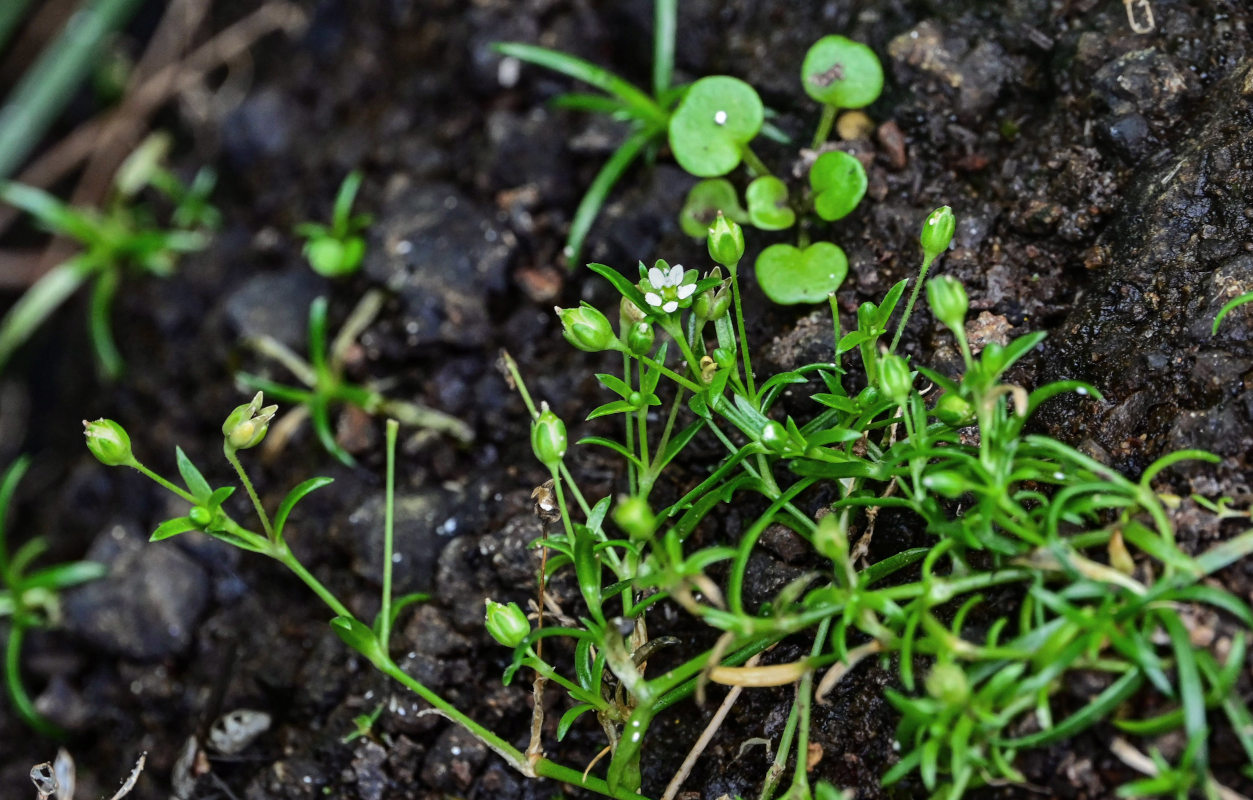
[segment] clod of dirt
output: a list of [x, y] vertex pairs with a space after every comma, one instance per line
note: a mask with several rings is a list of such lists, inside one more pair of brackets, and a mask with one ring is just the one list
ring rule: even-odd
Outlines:
[[157, 660], [185, 652], [191, 643], [196, 624], [209, 600], [209, 580], [204, 570], [176, 547], [148, 547], [144, 537], [119, 524], [99, 534], [88, 555], [88, 559], [107, 564], [111, 570], [106, 577], [68, 591], [63, 599], [67, 628], [106, 652], [141, 661]]
[[499, 227], [490, 213], [451, 184], [411, 185], [407, 179], [397, 179], [389, 186], [372, 233], [363, 268], [367, 276], [399, 294], [403, 304], [402, 324], [409, 347], [440, 343], [461, 346], [481, 346], [492, 340], [492, 320], [488, 304], [490, 294], [504, 290], [513, 234]]
[[486, 746], [460, 727], [450, 726], [443, 731], [427, 756], [421, 775], [422, 779], [431, 787], [446, 791], [459, 792], [469, 788], [480, 766], [487, 756], [488, 751]]

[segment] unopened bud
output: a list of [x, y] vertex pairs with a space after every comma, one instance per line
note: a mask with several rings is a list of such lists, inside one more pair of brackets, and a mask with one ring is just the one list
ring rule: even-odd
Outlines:
[[135, 462], [132, 451], [129, 436], [119, 423], [108, 419], [99, 419], [93, 422], [83, 421], [85, 437], [88, 448], [97, 459], [106, 465], [113, 466], [133, 466]]
[[902, 358], [893, 354], [886, 354], [879, 361], [879, 386], [893, 401], [902, 406], [906, 404], [912, 391], [912, 377], [907, 362]]
[[264, 438], [268, 430], [268, 426], [278, 410], [278, 405], [262, 406], [264, 400], [262, 392], [258, 392], [248, 404], [238, 406], [229, 414], [222, 427], [227, 447], [233, 450], [249, 449], [259, 444]]
[[961, 282], [955, 278], [945, 275], [929, 281], [926, 286], [928, 302], [935, 317], [952, 331], [964, 331], [965, 319], [969, 305], [968, 296]]
[[563, 327], [563, 335], [572, 345], [581, 350], [589, 352], [598, 352], [609, 349], [619, 349], [617, 339], [607, 318], [597, 309], [586, 303], [582, 303], [580, 307], [567, 309], [555, 308]]
[[534, 454], [540, 462], [551, 469], [557, 469], [566, 452], [568, 443], [564, 422], [544, 402], [541, 407], [541, 413], [532, 425], [532, 442]]
[[717, 263], [729, 267], [737, 265], [743, 256], [745, 249], [745, 241], [743, 231], [740, 225], [727, 219], [720, 210], [716, 219], [709, 229], [707, 239], [708, 252], [712, 260]]
[[949, 206], [943, 206], [930, 214], [925, 221], [921, 232], [920, 239], [925, 258], [929, 262], [948, 249], [955, 232], [955, 218]]
[[485, 624], [488, 632], [500, 644], [512, 648], [520, 644], [531, 631], [531, 625], [525, 614], [516, 602], [505, 604], [486, 599]]

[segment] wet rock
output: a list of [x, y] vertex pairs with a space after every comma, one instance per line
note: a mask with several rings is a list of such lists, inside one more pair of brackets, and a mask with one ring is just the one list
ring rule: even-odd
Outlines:
[[67, 628], [93, 645], [109, 653], [131, 659], [146, 661], [157, 660], [185, 652], [190, 644], [195, 627], [208, 602], [210, 590], [208, 577], [202, 568], [180, 551], [176, 545], [149, 546], [145, 538], [120, 524], [100, 533], [86, 557], [110, 566], [106, 578], [69, 590], [63, 599]]
[[1213, 447], [1244, 458], [1253, 448], [1253, 419], [1240, 409], [1243, 382], [1236, 384], [1236, 365], [1253, 357], [1246, 325], [1228, 324], [1212, 339], [1209, 326], [1224, 301], [1253, 288], [1253, 260], [1246, 251], [1246, 243], [1253, 241], [1253, 216], [1246, 210], [1253, 187], [1253, 141], [1247, 133], [1253, 125], [1253, 65], [1246, 65], [1215, 86], [1199, 116], [1199, 123], [1177, 141], [1178, 155], [1139, 175], [1126, 192], [1123, 212], [1100, 240], [1109, 250], [1108, 266], [1098, 275], [1060, 331], [1049, 340], [1050, 353], [1043, 363], [1043, 379], [1075, 378], [1092, 382], [1106, 395], [1108, 405], [1074, 399], [1045, 405], [1043, 418], [1053, 433], [1073, 442], [1089, 437], [1109, 454], [1116, 467], [1135, 472], [1169, 448], [1185, 446]]
[[478, 770], [488, 755], [487, 747], [459, 726], [449, 726], [443, 731], [427, 756], [421, 774], [422, 779], [429, 787], [451, 792], [462, 792], [471, 785]]
[[1132, 51], [1115, 59], [1100, 68], [1093, 77], [1093, 95], [1095, 100], [1115, 117], [1131, 114], [1138, 114], [1162, 122], [1173, 122], [1179, 117], [1189, 96], [1196, 91], [1195, 79], [1186, 71], [1180, 68], [1170, 55], [1154, 48]]
[[504, 290], [513, 234], [499, 227], [490, 213], [449, 184], [411, 185], [406, 178], [397, 178], [388, 186], [382, 209], [378, 211], [363, 269], [370, 278], [383, 283], [401, 296], [406, 343], [411, 347], [440, 343], [470, 347], [483, 345], [491, 341], [491, 314], [487, 304], [492, 293]]
[[528, 545], [543, 533], [537, 518], [528, 511], [512, 516], [497, 532], [479, 537], [463, 537], [453, 540], [440, 555], [435, 595], [451, 605], [448, 610], [451, 623], [464, 632], [478, 634], [482, 632], [484, 611], [483, 600], [488, 597], [504, 602], [503, 591], [533, 584], [540, 562], [540, 553]]

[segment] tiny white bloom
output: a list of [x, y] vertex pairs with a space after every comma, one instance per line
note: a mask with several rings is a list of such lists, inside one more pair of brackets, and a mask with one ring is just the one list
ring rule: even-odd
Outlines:
[[662, 298], [656, 293], [650, 292], [645, 295], [645, 300], [650, 306], [659, 307], [662, 305]]
[[675, 312], [678, 308], [678, 301], [669, 301], [662, 306], [663, 310], [667, 313], [671, 313]]
[[672, 266], [667, 279], [667, 285], [678, 287], [682, 282], [684, 271], [682, 265], [677, 264]]
[[651, 267], [648, 272], [648, 279], [650, 284], [655, 288], [660, 288], [667, 285], [665, 274], [658, 267]]
[[677, 293], [680, 300], [685, 299], [692, 295], [696, 288], [696, 284], [692, 283], [680, 286]]

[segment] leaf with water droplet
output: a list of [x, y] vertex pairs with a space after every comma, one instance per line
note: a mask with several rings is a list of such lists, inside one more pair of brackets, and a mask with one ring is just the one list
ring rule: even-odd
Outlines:
[[728, 173], [741, 162], [743, 147], [757, 135], [764, 121], [764, 107], [755, 90], [745, 82], [729, 76], [710, 76], [697, 81], [689, 88], [671, 118], [669, 125], [669, 141], [677, 162], [688, 172], [699, 177], [716, 177]]

